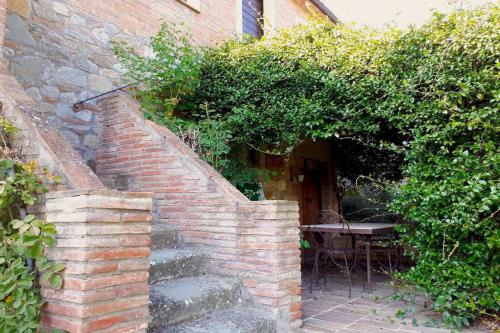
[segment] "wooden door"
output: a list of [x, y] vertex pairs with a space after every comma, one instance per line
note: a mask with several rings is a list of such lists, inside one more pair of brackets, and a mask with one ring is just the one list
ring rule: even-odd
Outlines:
[[302, 184], [302, 198], [301, 225], [318, 224], [319, 213], [321, 208], [321, 193], [320, 178], [319, 171], [314, 170], [304, 170], [304, 178]]

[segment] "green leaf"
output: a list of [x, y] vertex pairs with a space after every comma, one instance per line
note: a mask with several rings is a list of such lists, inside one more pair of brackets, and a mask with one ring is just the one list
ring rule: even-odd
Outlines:
[[62, 287], [63, 280], [62, 279], [61, 275], [57, 274], [54, 274], [50, 279], [50, 284], [53, 288], [58, 289]]
[[30, 256], [33, 258], [37, 258], [41, 256], [43, 252], [43, 246], [42, 242], [38, 241], [34, 244], [34, 245], [30, 247]]

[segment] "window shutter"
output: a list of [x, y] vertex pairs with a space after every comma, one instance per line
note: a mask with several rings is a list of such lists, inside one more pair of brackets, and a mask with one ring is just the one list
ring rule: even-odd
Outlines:
[[243, 33], [248, 34], [257, 38], [262, 36], [263, 32], [262, 28], [260, 24], [263, 13], [263, 0], [242, 0], [242, 13]]

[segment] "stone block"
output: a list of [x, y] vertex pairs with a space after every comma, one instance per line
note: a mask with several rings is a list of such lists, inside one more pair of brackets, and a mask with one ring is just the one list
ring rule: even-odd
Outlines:
[[76, 118], [77, 118], [86, 122], [90, 122], [92, 118], [92, 112], [88, 110], [83, 110], [74, 114]]
[[25, 90], [28, 95], [34, 100], [37, 101], [41, 101], [42, 99], [42, 97], [38, 88], [34, 87], [31, 87]]
[[58, 103], [56, 107], [56, 115], [62, 119], [64, 120], [73, 118], [74, 116], [74, 112], [73, 112], [71, 104], [62, 103]]
[[86, 74], [82, 71], [68, 66], [64, 66], [58, 68], [56, 72], [56, 80], [57, 84], [66, 87], [72, 87], [85, 88], [87, 85], [87, 78]]
[[98, 140], [97, 136], [92, 134], [89, 134], [84, 137], [84, 139], [83, 144], [88, 147], [94, 149], [96, 149], [98, 145]]
[[75, 93], [71, 92], [64, 92], [66, 93], [61, 93], [59, 97], [61, 103], [73, 103], [73, 104], [77, 102]]
[[107, 45], [109, 42], [110, 38], [108, 34], [105, 30], [104, 28], [94, 28], [93, 30], [92, 28], [91, 34], [93, 37], [103, 45]]
[[74, 14], [72, 16], [71, 14], [70, 21], [71, 23], [76, 25], [78, 26], [82, 26], [82, 27], [86, 26], [87, 23], [85, 19], [81, 16]]
[[7, 9], [25, 18], [29, 18], [31, 14], [31, 7], [30, 0], [7, 0]]
[[17, 76], [18, 80], [24, 83], [29, 83], [35, 85], [44, 79], [45, 72], [46, 68], [49, 64], [48, 60], [35, 56], [26, 56], [22, 57], [13, 59], [11, 64], [13, 73]]
[[89, 88], [93, 91], [94, 91], [98, 93], [102, 93], [107, 91], [112, 90], [112, 85], [110, 81], [105, 77], [98, 75], [92, 74], [90, 75], [89, 76]]
[[[42, 102], [38, 103], [38, 111], [42, 112], [43, 113], [53, 113], [55, 110], [55, 105], [50, 103], [45, 102]], [[54, 117], [50, 117], [50, 119], [48, 119], [48, 122], [52, 125], [57, 128], [60, 123], [60, 119], [59, 122], [55, 121]], [[47, 101], [47, 98], [43, 97], [43, 99]]]
[[49, 98], [49, 99], [54, 101], [58, 99], [59, 97], [59, 89], [53, 86], [45, 85], [40, 89], [42, 96]]
[[29, 31], [27, 22], [23, 20], [20, 16], [13, 14], [9, 14], [11, 15], [7, 15], [6, 22], [6, 26], [7, 30], [6, 33], [5, 38], [14, 42], [30, 46], [35, 46], [36, 43], [33, 37]]
[[59, 132], [75, 147], [81, 146], [80, 145], [80, 139], [78, 135], [74, 132], [70, 130], [64, 129], [63, 129]]
[[69, 16], [70, 15], [70, 11], [69, 11], [68, 7], [66, 7], [63, 3], [59, 2], [54, 2], [53, 7], [54, 11], [58, 14], [65, 16]]
[[56, 83], [56, 68], [54, 64], [52, 63], [48, 63], [50, 64], [47, 64], [44, 70], [42, 78], [43, 82], [48, 85], [55, 85]]
[[49, 4], [43, 3], [39, 3], [35, 5], [35, 11], [37, 16], [44, 19], [45, 20], [51, 22], [56, 22], [58, 18], [52, 6], [47, 5]]
[[81, 55], [79, 55], [71, 58], [72, 61], [75, 66], [86, 71], [86, 72], [93, 73], [98, 73], [99, 69], [97, 65], [91, 61], [86, 57]]

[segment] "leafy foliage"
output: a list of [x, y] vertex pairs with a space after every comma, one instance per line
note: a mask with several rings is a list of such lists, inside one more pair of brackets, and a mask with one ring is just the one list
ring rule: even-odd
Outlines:
[[[289, 153], [305, 138], [320, 138], [343, 142], [346, 138], [380, 150], [370, 150], [380, 156], [367, 161], [381, 165], [381, 171], [390, 159], [391, 177], [403, 179], [392, 187], [392, 200], [388, 208], [410, 222], [399, 228], [404, 242], [416, 250], [412, 255], [417, 264], [401, 277], [435, 299], [434, 308], [442, 313], [447, 323], [460, 327], [485, 312], [496, 312], [500, 309], [498, 208], [499, 204], [499, 120], [498, 111], [500, 92], [498, 57], [500, 53], [500, 6], [492, 4], [469, 11], [458, 11], [446, 16], [437, 13], [426, 25], [404, 31], [359, 29], [348, 26], [336, 26], [322, 20], [284, 30], [262, 39], [230, 40], [220, 46], [204, 50], [197, 73], [199, 81], [178, 98], [177, 116], [200, 127], [209, 119], [217, 122], [232, 149], [243, 145], [276, 153]], [[388, 158], [379, 154], [386, 150]], [[207, 115], [206, 109], [214, 111]]]
[[[235, 138], [232, 129], [223, 121], [219, 117], [217, 113], [205, 104], [196, 105], [183, 98], [192, 94], [198, 89], [202, 62], [202, 51], [192, 47], [190, 36], [180, 28], [173, 24], [163, 23], [158, 34], [151, 38], [151, 47], [154, 57], [143, 57], [135, 53], [131, 47], [123, 42], [114, 42], [114, 52], [126, 70], [124, 77], [129, 81], [141, 83], [143, 88], [134, 91], [140, 100], [146, 116], [156, 122], [169, 128], [188, 144], [201, 158], [209, 163], [248, 197], [257, 200], [260, 194], [258, 179], [265, 179], [269, 176], [269, 172], [249, 167], [237, 158], [238, 149], [234, 149]], [[184, 115], [195, 108], [204, 115], [195, 121]]]
[[34, 163], [24, 164], [17, 160], [11, 149], [7, 146], [6, 135], [15, 133], [16, 129], [4, 119], [0, 119], [0, 137], [3, 143], [2, 154], [0, 160], [0, 304], [0, 332], [38, 332], [40, 308], [43, 304], [37, 284], [37, 278], [41, 273], [41, 278], [55, 288], [60, 288], [62, 284], [62, 279], [59, 272], [64, 269], [64, 265], [50, 262], [44, 254], [44, 248], [55, 245], [56, 225], [47, 223], [33, 215], [23, 216], [26, 206], [36, 203], [36, 195], [46, 191], [45, 187], [40, 180], [33, 172], [35, 167]]
[[137, 55], [132, 47], [122, 41], [113, 42], [114, 53], [126, 69], [124, 77], [134, 83], [142, 83], [146, 88], [136, 91], [139, 95], [146, 110], [162, 116], [170, 116], [178, 105], [181, 96], [191, 93], [198, 86], [201, 55], [199, 51], [191, 46], [191, 39], [189, 34], [172, 24], [163, 23], [157, 35], [151, 38], [151, 51], [155, 57], [144, 57]]

